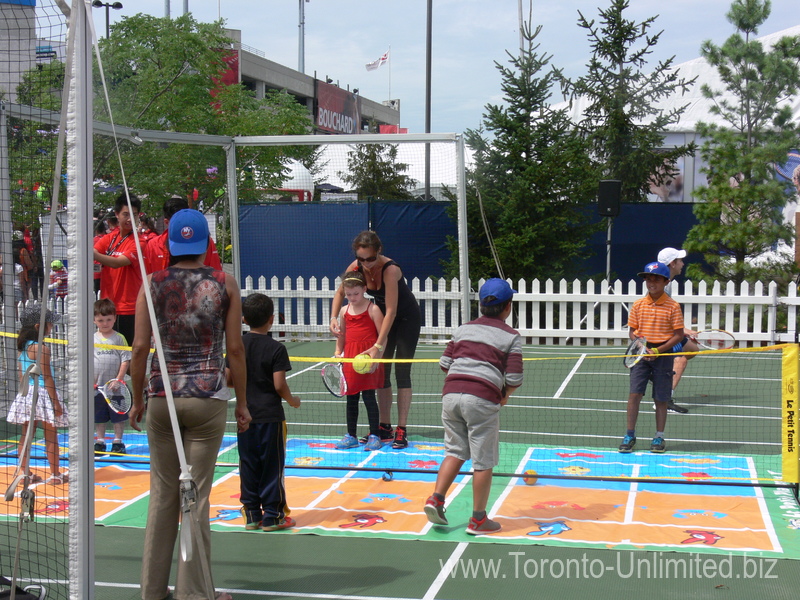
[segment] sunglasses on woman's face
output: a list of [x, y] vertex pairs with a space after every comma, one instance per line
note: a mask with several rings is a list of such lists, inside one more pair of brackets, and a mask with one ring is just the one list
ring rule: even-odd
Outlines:
[[369, 263], [376, 261], [378, 257], [377, 254], [369, 257], [359, 257], [357, 254], [355, 257], [356, 260], [360, 262], [364, 262]]

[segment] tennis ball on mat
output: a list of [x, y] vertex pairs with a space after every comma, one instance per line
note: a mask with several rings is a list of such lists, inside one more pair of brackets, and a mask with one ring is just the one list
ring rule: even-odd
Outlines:
[[524, 474], [523, 480], [526, 485], [535, 485], [538, 480], [538, 473], [534, 470], [527, 470]]
[[360, 374], [365, 374], [370, 373], [373, 365], [371, 357], [367, 353], [363, 353], [354, 357], [352, 365], [355, 371]]

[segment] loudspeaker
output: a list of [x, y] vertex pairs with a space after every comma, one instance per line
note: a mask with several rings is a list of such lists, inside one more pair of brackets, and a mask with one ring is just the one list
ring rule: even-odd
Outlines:
[[621, 180], [602, 180], [599, 182], [598, 197], [598, 212], [601, 216], [612, 217], [618, 216], [620, 212], [621, 184]]

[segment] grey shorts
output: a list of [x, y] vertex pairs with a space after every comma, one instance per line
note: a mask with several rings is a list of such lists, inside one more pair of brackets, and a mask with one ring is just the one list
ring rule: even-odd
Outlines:
[[500, 405], [472, 395], [460, 393], [452, 393], [443, 395], [442, 404], [442, 419], [444, 427], [445, 450], [447, 455], [465, 461], [471, 459], [474, 470], [486, 470], [494, 468], [499, 463], [499, 419]]

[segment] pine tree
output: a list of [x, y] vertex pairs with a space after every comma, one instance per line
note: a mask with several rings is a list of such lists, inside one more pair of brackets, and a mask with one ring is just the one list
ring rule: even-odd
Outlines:
[[722, 90], [703, 86], [703, 95], [714, 102], [711, 111], [723, 124], [699, 123], [697, 132], [706, 140], [701, 149], [709, 185], [694, 191], [705, 202], [694, 207], [699, 223], [690, 231], [685, 244], [687, 251], [702, 252], [711, 271], [705, 273], [699, 265], [689, 265], [688, 276], [698, 279], [705, 277], [736, 281], [786, 278], [795, 270], [793, 256], [788, 255], [750, 260], [769, 251], [779, 242], [791, 243], [794, 228], [783, 222], [781, 211], [794, 191], [774, 178], [774, 165], [785, 162], [787, 152], [800, 141], [797, 124], [792, 121], [791, 107], [784, 100], [800, 91], [800, 37], [783, 37], [769, 50], [753, 37], [770, 14], [770, 2], [758, 0], [734, 0], [727, 17], [737, 31], [719, 47], [707, 40], [701, 47], [702, 55], [718, 72], [723, 84]]
[[575, 99], [581, 97], [588, 103], [579, 126], [590, 143], [596, 158], [603, 166], [603, 178], [620, 180], [622, 184], [622, 202], [644, 201], [652, 184], [660, 185], [675, 175], [675, 161], [680, 157], [694, 152], [694, 145], [689, 145], [668, 149], [663, 148], [664, 132], [669, 125], [678, 121], [685, 107], [662, 110], [655, 105], [658, 101], [688, 90], [695, 80], [684, 80], [672, 66], [674, 57], [658, 63], [651, 72], [645, 72], [648, 58], [663, 32], [651, 34], [650, 30], [657, 17], [651, 17], [639, 23], [624, 18], [623, 13], [629, 6], [629, 0], [613, 0], [609, 9], [599, 11], [600, 25], [590, 21], [579, 11], [578, 25], [587, 31], [592, 50], [587, 74], [573, 83], [565, 82], [564, 89]]
[[412, 200], [411, 190], [416, 181], [404, 173], [408, 170], [409, 165], [397, 161], [398, 149], [397, 145], [387, 144], [357, 144], [354, 149], [348, 152], [348, 171], [339, 172], [338, 176], [354, 190], [364, 197], [387, 200]]
[[[585, 207], [595, 197], [597, 182], [585, 143], [574, 130], [565, 110], [554, 110], [549, 103], [553, 87], [557, 84], [559, 73], [554, 70], [547, 70], [551, 56], [540, 54], [534, 41], [541, 28], [532, 31], [526, 24], [523, 35], [525, 41], [518, 57], [508, 53], [510, 67], [495, 63], [502, 77], [503, 105], [486, 105], [481, 127], [465, 132], [467, 143], [474, 152], [474, 167], [467, 173], [468, 185], [467, 200], [470, 276], [473, 281], [499, 275], [484, 227], [485, 221], [494, 240], [502, 274], [512, 279], [557, 278], [576, 275], [578, 259], [585, 257], [587, 241], [594, 230], [588, 219], [589, 209]], [[457, 266], [449, 265], [448, 272], [455, 273]]]

